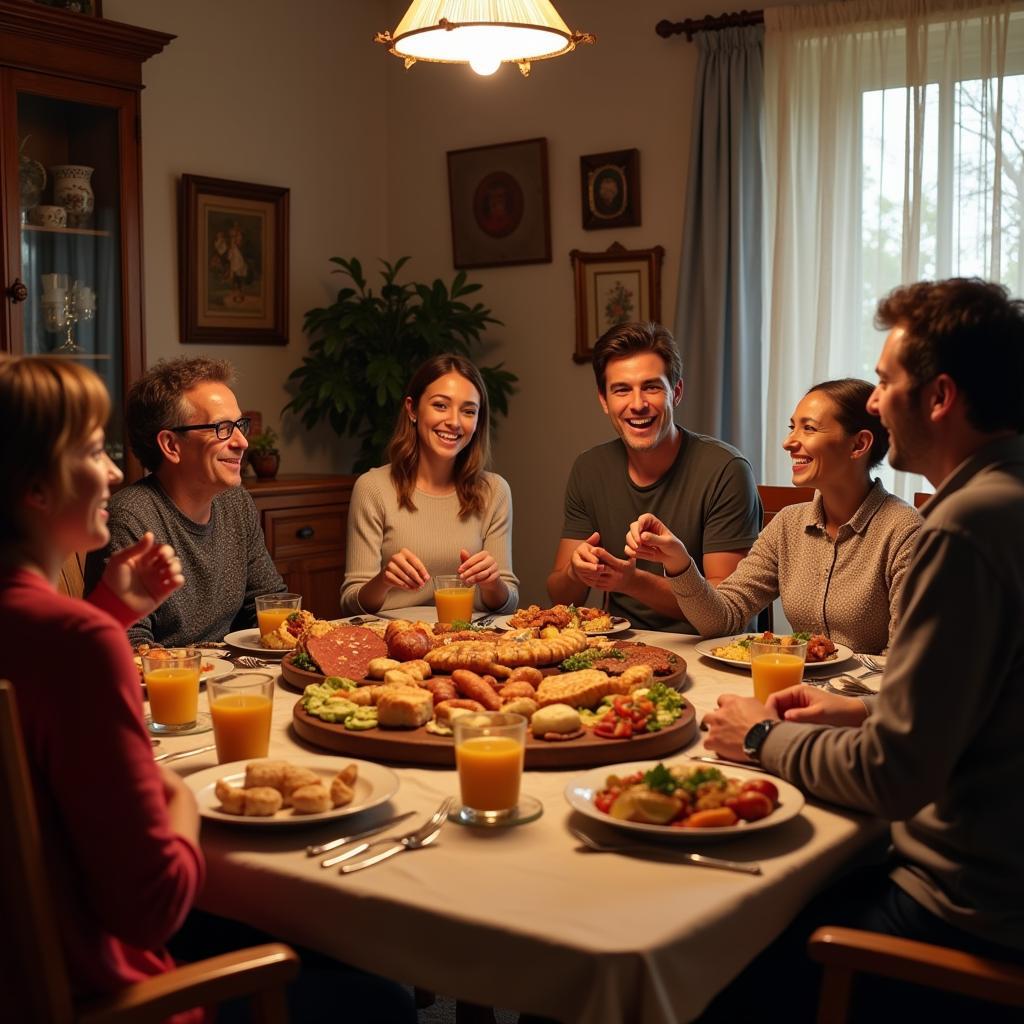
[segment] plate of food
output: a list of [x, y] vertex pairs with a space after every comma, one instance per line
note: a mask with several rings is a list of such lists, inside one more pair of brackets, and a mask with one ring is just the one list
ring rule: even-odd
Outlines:
[[[702, 841], [726, 839], [774, 828], [799, 815], [805, 803], [801, 791], [783, 780], [734, 765], [713, 766], [684, 759], [670, 764], [649, 761], [621, 764], [608, 768], [596, 768], [570, 781], [563, 792], [569, 804], [575, 810], [599, 822], [628, 831], [669, 840]], [[695, 808], [699, 787], [702, 809]]]
[[[694, 645], [698, 654], [732, 667], [750, 671], [749, 643], [760, 638], [763, 634], [747, 633], [737, 635], [703, 640]], [[796, 632], [792, 637], [809, 641], [804, 671], [812, 671], [824, 667], [832, 667], [853, 658], [853, 651], [845, 645], [836, 643], [823, 636]], [[777, 636], [784, 646], [788, 636]]]
[[334, 756], [302, 754], [301, 758], [291, 761], [263, 759], [220, 764], [185, 777], [184, 782], [194, 791], [201, 816], [206, 819], [253, 827], [284, 827], [314, 824], [362, 812], [386, 802], [398, 789], [399, 781], [396, 774], [388, 768], [369, 762]]
[[589, 635], [608, 635], [632, 629], [630, 621], [620, 616], [614, 616], [604, 610], [591, 607], [559, 604], [546, 608], [533, 604], [510, 615], [495, 616], [492, 624], [495, 629], [511, 630], [533, 628], [579, 629]]
[[258, 628], [251, 628], [242, 630], [236, 630], [224, 636], [224, 640], [229, 646], [246, 652], [255, 654], [265, 659], [273, 659], [282, 657], [289, 652], [285, 649], [275, 649], [266, 647], [262, 642], [260, 633]]

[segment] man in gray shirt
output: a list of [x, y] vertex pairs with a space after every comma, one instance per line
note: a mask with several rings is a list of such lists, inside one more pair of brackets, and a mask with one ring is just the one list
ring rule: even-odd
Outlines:
[[181, 562], [186, 584], [150, 615], [127, 631], [134, 647], [143, 642], [173, 646], [221, 640], [227, 632], [256, 625], [255, 598], [260, 594], [281, 592], [287, 588], [268, 554], [254, 501], [241, 485], [241, 461], [249, 428], [228, 385], [233, 374], [229, 363], [217, 360], [185, 358], [160, 362], [131, 386], [127, 398], [126, 429], [133, 452], [150, 474], [116, 493], [109, 504], [111, 542], [104, 551], [89, 554], [86, 567], [86, 591], [94, 586], [110, 553], [134, 543], [149, 530], [159, 543], [172, 544]]
[[624, 323], [609, 330], [595, 343], [593, 361], [599, 402], [620, 438], [581, 453], [573, 467], [566, 490], [564, 527], [547, 587], [553, 601], [583, 604], [591, 587], [609, 593], [611, 613], [628, 618], [638, 628], [698, 633], [683, 617], [660, 564], [621, 558], [629, 526], [642, 512], [652, 512], [682, 538], [712, 585], [730, 574], [756, 539], [761, 525], [761, 507], [750, 465], [739, 451], [719, 440], [687, 431], [674, 423], [674, 410], [683, 395], [682, 360], [669, 330], [655, 323]]
[[[813, 924], [849, 925], [1024, 964], [1024, 846], [1009, 835], [1024, 815], [1024, 791], [1017, 781], [1024, 772], [1024, 494], [1024, 300], [1010, 300], [1004, 287], [971, 278], [899, 287], [880, 303], [876, 322], [889, 330], [877, 368], [879, 382], [867, 406], [878, 413], [890, 436], [893, 467], [924, 474], [937, 490], [922, 510], [924, 520], [903, 590], [900, 622], [892, 642], [879, 697], [862, 700], [836, 696], [806, 685], [782, 691], [764, 705], [751, 698], [723, 694], [717, 711], [706, 717], [708, 748], [727, 758], [750, 758], [823, 800], [877, 814], [892, 822], [893, 859], [852, 886], [846, 882], [813, 909], [818, 920], [804, 922], [803, 943]], [[946, 996], [941, 1019], [996, 1019], [995, 1010], [954, 1012]], [[801, 988], [786, 964], [792, 990]], [[929, 1016], [919, 1001], [914, 1014]]]

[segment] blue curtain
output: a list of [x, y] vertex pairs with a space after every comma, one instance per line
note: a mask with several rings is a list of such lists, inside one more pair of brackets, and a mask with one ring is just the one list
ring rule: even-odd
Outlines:
[[681, 419], [688, 428], [720, 438], [739, 448], [749, 460], [759, 481], [762, 477], [762, 180], [763, 25], [697, 34], [695, 41], [699, 51], [694, 107], [694, 119], [675, 326], [684, 361], [685, 388]]

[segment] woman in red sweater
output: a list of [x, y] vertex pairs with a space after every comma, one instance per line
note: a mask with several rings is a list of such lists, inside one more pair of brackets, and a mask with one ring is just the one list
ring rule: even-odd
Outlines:
[[[4, 424], [0, 463], [0, 618], [8, 638], [0, 655], [0, 675], [14, 684], [70, 978], [76, 998], [105, 994], [174, 966], [163, 946], [187, 915], [203, 877], [195, 800], [178, 776], [155, 765], [144, 724], [141, 689], [124, 628], [153, 609], [184, 581], [171, 548], [155, 546], [151, 535], [114, 557], [88, 603], [58, 594], [56, 584], [67, 556], [106, 545], [109, 487], [122, 476], [104, 452], [104, 430], [110, 403], [100, 378], [74, 362], [40, 356], [0, 360], [0, 414]], [[199, 1010], [173, 1018], [176, 1024], [203, 1019]]]

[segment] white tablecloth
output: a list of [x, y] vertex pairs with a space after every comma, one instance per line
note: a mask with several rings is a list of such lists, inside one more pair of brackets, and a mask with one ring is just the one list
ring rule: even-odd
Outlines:
[[[408, 809], [419, 812], [400, 828], [412, 827], [458, 787], [454, 770], [396, 766], [402, 784], [393, 800], [377, 810], [310, 828], [263, 830], [204, 822], [202, 836], [209, 877], [199, 905], [363, 968], [465, 1000], [533, 1012], [576, 1024], [673, 1024], [695, 1018], [714, 995], [784, 928], [808, 899], [886, 831], [878, 821], [809, 802], [799, 817], [777, 828], [700, 849], [726, 858], [760, 862], [764, 875], [749, 876], [651, 859], [581, 852], [567, 829], [570, 820], [596, 833], [602, 828], [572, 811], [563, 797], [564, 786], [580, 771], [529, 771], [522, 789], [543, 802], [544, 816], [527, 825], [486, 832], [449, 823], [435, 846], [399, 855], [373, 868], [344, 877], [304, 855], [304, 847]], [[693, 650], [694, 638], [640, 632], [622, 637], [646, 640], [681, 654], [689, 663], [685, 693], [700, 715], [712, 708], [719, 692], [751, 693], [750, 675], [700, 659]], [[290, 733], [291, 714], [298, 695], [278, 683], [270, 756], [293, 757], [314, 749]], [[201, 755], [172, 764], [183, 776], [216, 763], [213, 755]], [[206, 741], [201, 736], [163, 741], [162, 750], [186, 749]], [[700, 733], [687, 752], [700, 752]]]

